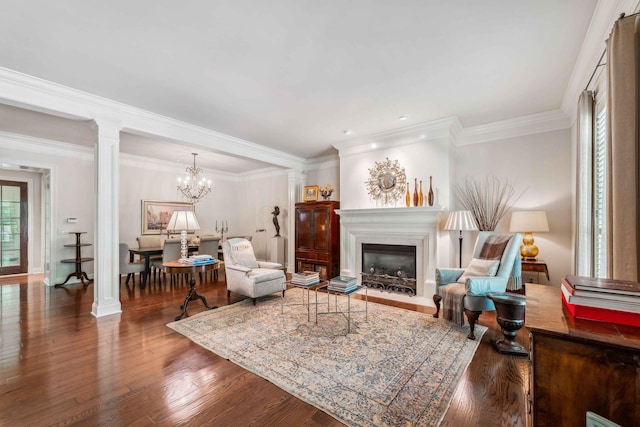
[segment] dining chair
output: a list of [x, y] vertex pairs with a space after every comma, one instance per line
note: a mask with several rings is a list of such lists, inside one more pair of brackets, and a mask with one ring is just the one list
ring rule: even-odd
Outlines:
[[[177, 239], [169, 239], [164, 241], [162, 259], [162, 265], [169, 261], [175, 261], [181, 258], [181, 241]], [[166, 285], [166, 270], [163, 266], [162, 270], [163, 276], [163, 281]], [[173, 275], [171, 273], [170, 282], [173, 283]]]
[[[214, 258], [218, 258], [218, 254], [220, 238], [215, 236], [201, 236], [198, 251], [198, 255], [209, 255]], [[218, 269], [212, 271], [214, 280], [218, 280]], [[200, 271], [200, 279], [202, 282], [203, 275]], [[205, 278], [208, 272], [204, 272]]]
[[130, 278], [133, 278], [133, 284], [135, 287], [135, 273], [140, 273], [140, 281], [142, 284], [145, 272], [145, 268], [144, 263], [138, 262], [128, 262], [129, 254], [129, 247], [127, 243], [119, 243], [119, 276], [120, 282], [122, 274], [127, 274], [126, 283], [128, 285]]

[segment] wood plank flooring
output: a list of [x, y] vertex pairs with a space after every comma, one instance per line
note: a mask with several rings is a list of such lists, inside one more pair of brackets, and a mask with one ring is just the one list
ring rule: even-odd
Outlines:
[[[122, 314], [95, 319], [90, 313], [93, 300], [93, 285], [70, 284], [63, 288], [44, 287], [41, 276], [0, 277], [0, 426], [174, 426], [178, 425], [239, 426], [342, 426], [334, 418], [285, 392], [267, 381], [204, 349], [164, 326], [176, 316], [188, 289], [188, 284], [152, 284], [142, 291], [138, 286], [121, 284]], [[493, 311], [481, 314], [480, 323], [489, 327], [469, 368], [463, 376], [442, 426], [524, 426], [528, 367], [526, 358], [498, 355], [488, 340], [502, 337]], [[227, 300], [224, 275], [220, 274], [219, 282], [198, 283], [198, 289], [211, 305], [221, 306], [239, 301], [242, 297], [234, 294]], [[431, 314], [433, 309], [383, 300], [378, 301]], [[189, 303], [189, 315], [206, 309], [199, 301]], [[518, 342], [528, 343], [525, 330], [520, 330]]]

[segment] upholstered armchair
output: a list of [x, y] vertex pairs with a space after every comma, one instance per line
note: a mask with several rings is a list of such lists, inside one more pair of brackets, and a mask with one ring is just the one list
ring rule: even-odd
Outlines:
[[496, 310], [493, 301], [487, 296], [494, 292], [503, 292], [507, 289], [518, 291], [521, 287], [521, 273], [520, 246], [522, 242], [522, 234], [500, 235], [484, 231], [479, 233], [473, 252], [473, 257], [467, 269], [451, 268], [436, 269], [436, 292], [433, 297], [436, 308], [435, 318], [439, 317], [441, 301], [443, 305], [443, 317], [463, 326], [465, 313], [470, 326], [469, 339], [475, 339], [474, 331], [475, 325], [482, 311], [487, 310]]
[[233, 238], [225, 241], [222, 245], [227, 287], [227, 296], [234, 292], [251, 297], [255, 306], [257, 298], [263, 296], [282, 291], [284, 296], [286, 277], [281, 264], [270, 262], [257, 261], [250, 241], [243, 238]]

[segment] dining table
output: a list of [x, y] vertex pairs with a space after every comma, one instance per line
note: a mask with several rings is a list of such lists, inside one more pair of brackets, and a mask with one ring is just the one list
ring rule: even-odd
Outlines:
[[[132, 262], [134, 261], [134, 256], [139, 255], [141, 259], [144, 259], [145, 274], [140, 283], [140, 288], [143, 289], [146, 287], [146, 278], [150, 276], [151, 270], [150, 264], [152, 256], [163, 255], [163, 247], [150, 247], [148, 248], [129, 248], [129, 261]], [[189, 254], [191, 254], [198, 251], [199, 247], [198, 245], [189, 245], [188, 250]], [[218, 258], [222, 260], [221, 247], [220, 245], [219, 249]]]
[[[163, 247], [150, 247], [148, 248], [129, 248], [129, 261], [132, 262], [134, 261], [134, 256], [138, 254], [142, 260], [143, 258], [145, 275], [140, 282], [140, 288], [143, 289], [146, 287], [146, 280], [149, 276], [151, 272], [151, 268], [150, 263], [153, 256], [163, 255]], [[198, 245], [188, 245], [188, 253], [198, 252]]]

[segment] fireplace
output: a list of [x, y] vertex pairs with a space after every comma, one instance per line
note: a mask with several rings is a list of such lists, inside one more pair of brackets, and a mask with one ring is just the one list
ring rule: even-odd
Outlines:
[[411, 208], [342, 209], [335, 211], [340, 215], [341, 267], [341, 274], [356, 277], [361, 281], [369, 273], [370, 265], [365, 264], [363, 257], [363, 245], [373, 244], [393, 247], [408, 246], [415, 250], [414, 260], [415, 271], [412, 276], [416, 283], [412, 295], [430, 299], [435, 292], [435, 270], [437, 251], [437, 229], [438, 219], [441, 209], [434, 207], [415, 207]]
[[368, 243], [363, 243], [361, 248], [362, 256], [361, 283], [371, 288], [376, 288], [386, 291], [404, 293], [412, 296], [416, 294], [416, 247], [409, 245], [403, 245]]

